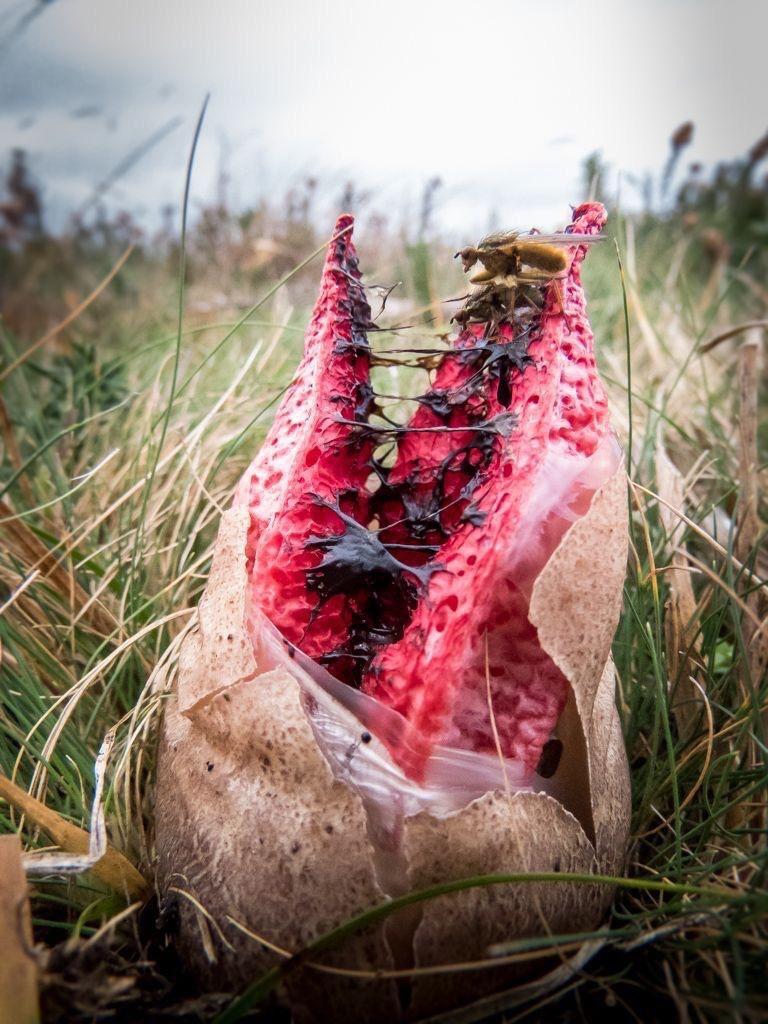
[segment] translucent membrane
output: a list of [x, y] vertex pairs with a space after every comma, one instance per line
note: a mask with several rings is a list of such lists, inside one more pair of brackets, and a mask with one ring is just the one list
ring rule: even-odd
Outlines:
[[532, 495], [515, 535], [515, 545], [506, 567], [509, 574], [514, 576], [517, 587], [530, 599], [534, 583], [571, 524], [586, 513], [594, 495], [616, 472], [622, 460], [622, 452], [616, 436], [609, 432], [590, 456], [550, 448], [538, 472]]
[[511, 792], [544, 790], [547, 784], [533, 773], [527, 772], [521, 763], [493, 755], [439, 746], [434, 747], [422, 783], [409, 778], [390, 756], [387, 746], [396, 742], [407, 732], [407, 723], [403, 716], [371, 697], [342, 683], [281, 636], [256, 608], [251, 609], [249, 627], [257, 647], [260, 669], [283, 668], [289, 671], [301, 686], [312, 728], [336, 778], [352, 786], [368, 805], [375, 804], [392, 810], [394, 816], [412, 816], [424, 810], [439, 817], [455, 812], [488, 791], [508, 788]]

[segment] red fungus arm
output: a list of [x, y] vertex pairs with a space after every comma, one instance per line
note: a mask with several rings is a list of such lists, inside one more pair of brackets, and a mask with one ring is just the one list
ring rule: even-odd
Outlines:
[[[571, 249], [571, 264], [566, 280], [548, 288], [547, 302], [527, 350], [533, 363], [513, 376], [510, 411], [516, 420], [511, 434], [501, 442], [473, 498], [481, 523], [464, 523], [444, 544], [437, 557], [440, 564], [401, 639], [385, 648], [374, 661], [364, 683], [366, 691], [400, 712], [410, 723], [401, 747], [392, 751], [410, 773], [418, 775], [433, 743], [493, 752], [496, 743], [488, 706], [488, 690], [502, 752], [534, 769], [568, 696], [566, 680], [541, 648], [527, 616], [531, 585], [569, 524], [569, 518], [553, 511], [548, 492], [556, 488], [563, 466], [560, 457], [584, 458], [594, 454], [608, 434], [607, 402], [596, 372], [592, 331], [587, 320], [579, 267], [586, 251], [584, 246]], [[587, 204], [575, 211], [572, 232], [598, 233], [606, 218], [601, 204]], [[569, 498], [587, 501], [575, 485]]]
[[320, 292], [305, 339], [304, 354], [292, 384], [284, 396], [261, 450], [239, 484], [235, 502], [248, 504], [251, 518], [247, 547], [254, 602], [290, 641], [300, 647], [311, 657], [321, 659], [346, 643], [359, 598], [356, 593], [325, 596], [309, 585], [307, 573], [321, 565], [324, 552], [312, 542], [342, 533], [345, 524], [334, 506], [360, 524], [368, 522], [368, 496], [365, 486], [369, 473], [373, 442], [365, 427], [370, 405], [370, 353], [366, 334], [371, 314], [362, 286], [352, 235], [353, 218], [346, 214], [338, 219], [323, 270]]

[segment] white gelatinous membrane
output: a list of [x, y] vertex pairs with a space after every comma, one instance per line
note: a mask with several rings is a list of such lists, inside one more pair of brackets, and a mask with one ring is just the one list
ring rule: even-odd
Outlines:
[[[549, 792], [549, 783], [521, 762], [489, 753], [436, 745], [427, 761], [423, 782], [410, 779], [390, 756], [387, 745], [402, 745], [407, 735], [405, 718], [370, 696], [344, 684], [286, 640], [255, 606], [250, 604], [248, 625], [261, 671], [277, 667], [288, 669], [302, 688], [308, 716], [319, 745], [337, 778], [354, 788], [364, 801], [379, 848], [396, 849], [403, 819], [425, 812], [439, 818], [453, 814], [488, 792]], [[541, 467], [532, 496], [515, 537], [515, 550], [510, 553], [508, 568], [529, 598], [535, 579], [573, 521], [585, 514], [594, 494], [617, 469], [622, 455], [615, 437], [608, 436], [591, 457], [563, 455], [550, 451]]]
[[515, 543], [506, 566], [507, 573], [513, 575], [518, 588], [529, 598], [535, 581], [570, 525], [585, 514], [595, 493], [613, 476], [621, 463], [622, 453], [618, 440], [613, 433], [608, 433], [590, 456], [569, 452], [562, 452], [550, 447], [537, 474], [534, 486], [521, 520], [515, 532]]
[[336, 777], [356, 789], [368, 808], [378, 807], [385, 818], [392, 818], [390, 830], [396, 828], [395, 819], [414, 816], [424, 810], [438, 818], [453, 813], [490, 790], [545, 791], [546, 783], [519, 762], [500, 758], [495, 755], [435, 746], [428, 760], [423, 781], [418, 782], [408, 777], [390, 755], [385, 743], [405, 735], [405, 721], [399, 712], [383, 706], [378, 700], [341, 682], [287, 641], [255, 608], [251, 608], [249, 627], [254, 641], [258, 643], [258, 662], [264, 670], [279, 667], [289, 670], [302, 688], [309, 719], [319, 744]]
[[260, 667], [287, 669], [300, 685], [308, 718], [319, 747], [337, 779], [354, 789], [360, 797], [366, 812], [368, 836], [374, 851], [377, 881], [383, 891], [392, 897], [408, 890], [408, 875], [402, 845], [404, 820], [423, 812], [440, 819], [455, 813], [490, 791], [525, 792], [544, 788], [544, 781], [517, 762], [491, 755], [435, 746], [427, 762], [424, 779], [420, 783], [408, 777], [392, 758], [385, 742], [406, 735], [404, 719], [398, 712], [382, 705], [379, 701], [343, 683], [287, 641], [259, 611], [251, 606], [248, 623]]

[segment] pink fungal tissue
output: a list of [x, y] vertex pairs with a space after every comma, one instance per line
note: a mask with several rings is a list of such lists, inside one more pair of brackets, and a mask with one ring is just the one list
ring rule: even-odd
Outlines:
[[252, 602], [288, 642], [342, 683], [359, 690], [399, 716], [400, 728], [386, 740], [393, 758], [410, 778], [420, 779], [434, 745], [506, 756], [535, 771], [566, 702], [568, 682], [541, 646], [527, 615], [533, 584], [570, 524], [585, 513], [595, 492], [618, 469], [621, 454], [609, 423], [607, 400], [598, 372], [580, 273], [588, 238], [601, 233], [607, 216], [601, 203], [586, 203], [576, 208], [566, 232], [577, 240], [563, 246], [567, 269], [556, 280], [544, 281], [500, 317], [465, 322], [430, 372], [429, 386], [404, 425], [395, 425], [379, 405], [371, 382], [373, 325], [352, 239], [352, 216], [339, 217], [324, 264], [320, 292], [306, 335], [303, 357], [260, 450], [239, 484], [234, 502], [250, 509], [247, 558]]

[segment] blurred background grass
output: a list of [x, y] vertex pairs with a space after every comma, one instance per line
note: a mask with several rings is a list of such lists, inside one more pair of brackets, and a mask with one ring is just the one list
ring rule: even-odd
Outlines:
[[[432, 344], [449, 330], [450, 303], [465, 287], [452, 252], [473, 239], [444, 236], [432, 223], [441, 182], [427, 183], [418, 217], [397, 222], [351, 184], [335, 197], [317, 179], [247, 210], [230, 208], [223, 181], [217, 201], [190, 210], [184, 268], [176, 216], [148, 235], [129, 216], [98, 207], [54, 234], [47, 230], [42, 188], [23, 151], [10, 156], [0, 208], [0, 437], [0, 644], [0, 772], [68, 820], [89, 829], [95, 756], [109, 728], [118, 727], [109, 763], [106, 808], [110, 839], [149, 879], [152, 874], [152, 769], [158, 713], [178, 648], [204, 584], [219, 514], [268, 426], [272, 411], [296, 365], [317, 283], [322, 249], [335, 207], [361, 216], [355, 239], [375, 313], [394, 283], [377, 323], [401, 339]], [[594, 248], [584, 269], [590, 312], [616, 428], [629, 453], [632, 545], [622, 618], [615, 645], [620, 705], [632, 769], [635, 819], [627, 874], [672, 883], [690, 891], [619, 890], [609, 927], [594, 936], [591, 959], [555, 990], [507, 1012], [506, 1020], [648, 1020], [763, 1020], [768, 1014], [766, 975], [766, 656], [768, 649], [764, 486], [768, 445], [763, 339], [768, 307], [768, 136], [741, 158], [715, 167], [683, 166], [693, 127], [685, 124], [671, 138], [668, 163], [645, 187], [645, 209], [626, 216], [606, 189], [607, 171], [597, 154], [586, 161], [581, 199], [592, 195], [610, 205], [609, 243]], [[173, 907], [151, 904], [124, 914], [125, 902], [88, 874], [35, 880], [33, 909], [48, 1019], [88, 1020], [109, 1010], [114, 1019], [207, 1019], [231, 994], [199, 1000], [177, 970], [171, 944]], [[7, 802], [0, 802], [0, 829], [20, 832], [28, 850], [47, 849], [51, 836]]]

